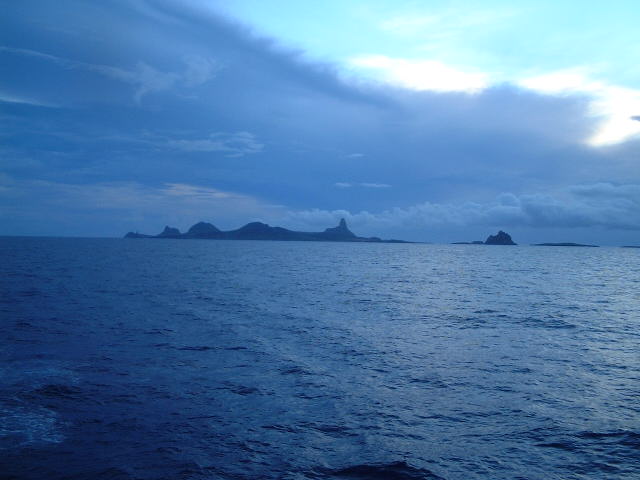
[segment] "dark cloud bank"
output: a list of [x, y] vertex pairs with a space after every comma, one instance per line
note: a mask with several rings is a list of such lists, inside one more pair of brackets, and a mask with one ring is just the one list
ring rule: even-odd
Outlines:
[[478, 94], [413, 92], [342, 78], [333, 66], [304, 61], [302, 56], [221, 17], [194, 2], [7, 2], [0, 23], [2, 153], [0, 161], [1, 234], [118, 235], [129, 230], [154, 231], [169, 223], [182, 228], [204, 219], [224, 228], [234, 228], [254, 219], [301, 230], [331, 225], [344, 215], [358, 234], [436, 241], [470, 240], [483, 237], [496, 227], [509, 229], [518, 242], [578, 240], [605, 243], [633, 243], [640, 232], [640, 169], [637, 165], [638, 141], [597, 149], [584, 144], [599, 120], [588, 116], [585, 98], [541, 96], [509, 85], [497, 86]]

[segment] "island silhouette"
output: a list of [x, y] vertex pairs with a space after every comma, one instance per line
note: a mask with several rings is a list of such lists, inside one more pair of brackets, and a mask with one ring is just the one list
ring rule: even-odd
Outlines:
[[[394, 239], [382, 239], [378, 237], [359, 237], [348, 228], [346, 220], [342, 217], [337, 226], [327, 228], [321, 232], [310, 232], [296, 231], [277, 226], [273, 226], [260, 222], [252, 222], [234, 230], [224, 231], [219, 229], [210, 223], [201, 221], [193, 225], [183, 234], [178, 228], [166, 226], [162, 232], [156, 235], [151, 235], [134, 232], [129, 232], [123, 237], [129, 239], [210, 239], [233, 240], [267, 240], [290, 241], [320, 241], [343, 242], [394, 243], [423, 243]], [[517, 245], [509, 234], [501, 230], [495, 235], [489, 235], [485, 241], [479, 240], [467, 242], [453, 242], [454, 245]], [[584, 244], [569, 242], [543, 243], [531, 244], [535, 246], [566, 247], [595, 247], [599, 245]], [[640, 246], [629, 245], [622, 248], [640, 248]]]
[[531, 244], [534, 246], [540, 246], [571, 247], [598, 247], [598, 245], [587, 244], [583, 244], [571, 242], [561, 242], [559, 243], [545, 243]]
[[210, 223], [204, 222], [195, 223], [187, 232], [182, 233], [176, 228], [166, 226], [162, 232], [157, 235], [148, 235], [135, 232], [128, 232], [123, 238], [136, 239], [143, 238], [166, 239], [211, 239], [234, 240], [268, 240], [291, 241], [319, 241], [352, 242], [401, 243], [414, 243], [401, 240], [386, 240], [376, 237], [360, 237], [350, 231], [344, 218], [342, 218], [337, 226], [327, 228], [321, 232], [304, 232], [291, 230], [281, 227], [273, 226], [260, 222], [251, 222], [235, 230], [222, 231]]
[[453, 242], [453, 244], [460, 245], [517, 245], [512, 239], [510, 235], [504, 231], [500, 230], [496, 235], [490, 235], [484, 242], [480, 240], [473, 241], [469, 242]]

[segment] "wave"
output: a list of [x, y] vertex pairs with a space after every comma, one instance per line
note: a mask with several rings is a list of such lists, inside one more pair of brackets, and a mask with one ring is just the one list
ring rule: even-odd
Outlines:
[[329, 477], [358, 480], [444, 480], [443, 478], [426, 469], [414, 467], [403, 461], [398, 461], [390, 463], [370, 464], [354, 465], [329, 472]]

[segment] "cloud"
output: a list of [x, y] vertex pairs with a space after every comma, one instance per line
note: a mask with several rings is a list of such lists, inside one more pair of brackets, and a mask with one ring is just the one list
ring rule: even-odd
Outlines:
[[381, 183], [371, 183], [363, 182], [359, 183], [345, 182], [338, 182], [333, 185], [339, 188], [361, 187], [368, 188], [390, 188], [392, 185]]
[[169, 183], [161, 190], [163, 193], [171, 196], [196, 199], [201, 200], [237, 199], [244, 199], [248, 197], [235, 193], [222, 191], [214, 188], [198, 186], [183, 184]]
[[255, 136], [248, 132], [237, 132], [233, 133], [219, 132], [211, 133], [207, 138], [199, 139], [190, 139], [168, 140], [166, 144], [170, 147], [188, 152], [221, 152], [226, 153], [226, 156], [232, 158], [241, 157], [245, 155], [260, 153], [263, 149], [264, 145], [256, 141]]
[[75, 62], [62, 58], [52, 55], [29, 49], [21, 48], [16, 48], [4, 46], [0, 46], [0, 52], [23, 55], [54, 62], [64, 66], [72, 67], [82, 65], [82, 62]]
[[186, 86], [193, 87], [201, 85], [213, 79], [221, 67], [215, 60], [195, 55], [190, 55], [184, 58], [187, 68], [183, 75], [183, 80]]
[[[223, 226], [237, 227], [238, 218], [245, 222], [252, 220], [267, 220], [283, 216], [284, 211], [282, 207], [270, 204], [252, 196], [200, 185], [169, 183], [156, 186], [145, 185], [137, 182], [106, 182], [90, 184], [77, 184], [36, 180], [17, 180], [5, 175], [0, 177], [0, 198], [4, 207], [0, 210], [0, 219], [19, 217], [21, 228], [29, 234], [44, 235], [58, 234], [67, 235], [82, 235], [86, 228], [86, 223], [92, 223], [94, 234], [109, 236], [119, 236], [132, 229], [155, 234], [166, 223], [184, 229], [201, 220], [207, 220]], [[43, 215], [47, 216], [45, 221], [35, 221]]]
[[164, 91], [173, 87], [180, 78], [179, 74], [171, 72], [162, 72], [143, 62], [139, 62], [133, 70], [126, 70], [114, 67], [98, 65], [89, 66], [88, 69], [133, 85], [136, 89], [134, 96], [135, 101], [139, 103], [144, 95], [151, 93]]
[[216, 205], [222, 202], [227, 204], [249, 202], [260, 203], [250, 196], [221, 190], [215, 188], [197, 185], [169, 183], [154, 187], [141, 184], [137, 182], [109, 182], [90, 184], [75, 184], [40, 180], [20, 181], [5, 175], [0, 180], [3, 188], [2, 193], [7, 201], [28, 198], [30, 194], [36, 191], [45, 194], [52, 205], [68, 206], [89, 211], [93, 209], [153, 209], [165, 207], [170, 203], [174, 206], [183, 205], [187, 202], [210, 206]]
[[600, 119], [600, 124], [588, 141], [592, 146], [604, 146], [620, 143], [638, 136], [640, 132], [640, 125], [634, 122], [634, 116], [640, 109], [640, 90], [623, 87], [592, 79], [584, 69], [567, 69], [522, 79], [517, 83], [523, 87], [549, 95], [589, 95], [590, 114]]
[[587, 199], [593, 199], [593, 201], [597, 201], [602, 198], [605, 201], [615, 199], [622, 199], [626, 201], [630, 201], [640, 205], [640, 185], [633, 184], [621, 185], [615, 185], [608, 183], [601, 182], [595, 184], [570, 186], [567, 190], [573, 195]]
[[14, 95], [3, 92], [0, 92], [0, 102], [22, 104], [41, 107], [47, 107], [56, 108], [59, 106], [54, 104], [40, 101], [32, 98], [28, 98]]
[[161, 71], [142, 61], [138, 61], [134, 67], [128, 69], [110, 65], [89, 63], [66, 58], [29, 49], [16, 48], [0, 46], [0, 52], [30, 57], [51, 62], [64, 68], [87, 70], [129, 84], [135, 87], [134, 99], [138, 104], [146, 94], [167, 91], [180, 83], [188, 87], [194, 87], [202, 84], [214, 78], [219, 67], [214, 60], [194, 55], [187, 56], [184, 60], [186, 67], [183, 72], [171, 72]]
[[464, 36], [471, 29], [481, 29], [485, 30], [499, 26], [517, 13], [512, 6], [508, 9], [494, 10], [471, 11], [466, 8], [448, 8], [433, 14], [434, 9], [429, 7], [429, 13], [425, 14], [424, 11], [413, 11], [394, 15], [380, 23], [380, 27], [383, 31], [402, 36], [416, 37], [425, 40], [456, 40]]
[[[616, 144], [638, 137], [640, 133], [640, 125], [634, 122], [640, 109], [640, 90], [624, 87], [592, 79], [586, 69], [574, 68], [521, 78], [514, 77], [510, 82], [520, 87], [551, 96], [576, 96], [585, 98], [589, 106], [589, 113], [598, 123], [594, 131], [586, 140], [589, 145], [598, 147]], [[372, 72], [385, 82], [405, 88], [418, 91], [479, 93], [500, 83], [506, 81], [488, 73], [457, 68], [433, 59], [417, 59], [395, 58], [382, 55], [368, 55], [351, 58], [350, 64], [359, 69]]]
[[352, 213], [342, 209], [333, 211], [318, 209], [288, 212], [289, 219], [310, 224], [327, 224], [344, 217], [358, 225], [372, 228], [425, 227], [468, 227], [472, 226], [501, 227], [524, 226], [538, 228], [587, 228], [600, 227], [625, 230], [640, 230], [640, 185], [616, 185], [605, 183], [571, 186], [555, 195], [535, 193], [518, 196], [510, 193], [501, 194], [492, 202], [482, 203], [468, 202], [460, 204], [444, 204], [425, 202], [406, 208], [394, 208], [375, 213], [364, 211]]
[[[570, 224], [633, 225], [633, 212], [607, 194], [600, 208], [594, 198], [569, 189], [567, 185], [640, 185], [637, 163], [640, 143], [630, 136], [612, 148], [595, 148], [587, 143], [603, 118], [592, 115], [593, 90], [568, 94], [544, 92], [538, 87], [496, 83], [493, 74], [468, 70], [449, 63], [423, 65], [420, 60], [379, 57], [368, 70], [388, 73], [383, 67], [407, 67], [421, 84], [411, 88], [371, 81], [346, 79], [335, 66], [310, 61], [303, 53], [288, 50], [216, 15], [202, 2], [181, 2], [168, 0], [91, 2], [69, 0], [64, 9], [47, 2], [12, 2], [0, 18], [5, 46], [0, 52], [4, 68], [0, 89], [16, 98], [62, 105], [66, 108], [32, 108], [26, 103], [3, 103], [1, 117], [0, 171], [11, 175], [20, 186], [6, 187], [18, 197], [7, 198], [2, 227], [6, 233], [29, 233], [38, 225], [52, 233], [73, 231], [90, 235], [135, 228], [152, 232], [169, 222], [180, 226], [199, 220], [224, 221], [236, 226], [257, 217], [297, 229], [299, 225], [283, 213], [290, 210], [297, 217], [332, 217], [319, 228], [334, 224], [336, 211], [374, 225], [417, 225], [411, 235], [417, 238], [425, 225], [437, 225], [444, 237], [455, 226], [505, 222], [519, 225]], [[625, 117], [634, 127], [640, 124], [628, 117], [640, 115], [640, 108]], [[224, 157], [243, 158], [248, 161], [224, 161]]]
[[490, 84], [489, 75], [483, 72], [464, 71], [435, 60], [427, 60], [396, 58], [383, 55], [368, 55], [352, 58], [350, 64], [355, 67], [374, 72], [383, 80], [392, 84], [418, 91], [453, 92], [477, 93], [487, 88]]

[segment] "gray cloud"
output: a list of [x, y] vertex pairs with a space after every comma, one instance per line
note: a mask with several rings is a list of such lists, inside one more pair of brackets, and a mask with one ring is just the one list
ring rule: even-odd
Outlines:
[[0, 52], [26, 56], [55, 63], [65, 68], [74, 69], [81, 69], [97, 73], [126, 83], [135, 87], [134, 100], [139, 103], [144, 95], [151, 93], [169, 90], [179, 82], [188, 87], [198, 86], [212, 79], [219, 68], [215, 61], [195, 55], [188, 55], [184, 60], [186, 66], [184, 72], [171, 72], [161, 71], [142, 61], [137, 62], [135, 67], [129, 69], [108, 65], [88, 63], [61, 57], [33, 50], [0, 46]]
[[364, 211], [353, 213], [343, 209], [332, 211], [317, 209], [293, 212], [289, 212], [289, 219], [313, 225], [329, 224], [342, 217], [346, 217], [357, 225], [371, 228], [414, 227], [467, 227], [471, 226], [500, 227], [505, 225], [541, 228], [578, 228], [601, 227], [628, 230], [640, 230], [640, 185], [616, 185], [605, 183], [572, 186], [554, 195], [538, 194], [527, 194], [518, 196], [508, 193], [500, 194], [495, 201], [484, 203], [469, 202], [458, 204], [443, 204], [426, 202], [406, 208], [394, 208], [375, 213]]
[[46, 223], [36, 221], [44, 215], [55, 221], [58, 226], [65, 225], [64, 235], [83, 235], [83, 226], [77, 219], [97, 222], [96, 234], [108, 236], [119, 236], [130, 230], [154, 232], [167, 223], [184, 229], [204, 218], [226, 228], [239, 227], [238, 218], [242, 218], [243, 222], [254, 220], [270, 220], [284, 216], [283, 207], [266, 203], [252, 196], [208, 186], [171, 183], [154, 186], [144, 185], [137, 182], [110, 182], [89, 184], [73, 184], [38, 180], [24, 181], [14, 179], [5, 175], [0, 175], [0, 197], [3, 207], [0, 211], [0, 217], [15, 216], [25, 223], [20, 225], [28, 234], [43, 235], [52, 234]]
[[[308, 61], [300, 52], [288, 50], [193, 3], [160, 0], [93, 2], [66, 0], [63, 7], [49, 2], [11, 2], [0, 19], [0, 57], [5, 67], [0, 84], [4, 104], [0, 119], [2, 140], [0, 169], [21, 185], [22, 200], [0, 213], [6, 234], [26, 232], [25, 217], [47, 228], [49, 233], [63, 232], [74, 217], [87, 233], [119, 232], [125, 212], [103, 209], [99, 219], [65, 201], [73, 187], [57, 188], [52, 185], [75, 185], [85, 193], [109, 191], [124, 198], [137, 198], [126, 189], [114, 186], [134, 185], [141, 204], [146, 205], [139, 229], [152, 219], [167, 223], [170, 200], [193, 206], [175, 212], [191, 219], [197, 214], [215, 223], [210, 211], [234, 220], [236, 225], [257, 217], [298, 228], [300, 223], [315, 221], [326, 227], [343, 214], [364, 226], [401, 228], [417, 237], [426, 225], [447, 232], [474, 225], [526, 226], [585, 225], [624, 229], [636, 228], [633, 198], [620, 184], [640, 185], [637, 163], [640, 141], [595, 150], [585, 144], [599, 121], [588, 113], [588, 97], [550, 97], [505, 84], [476, 94], [417, 92], [346, 80], [336, 73], [335, 66]], [[195, 207], [193, 202], [215, 201], [217, 192], [234, 192], [219, 209]], [[166, 185], [211, 185], [215, 192]], [[57, 213], [44, 209], [44, 204], [58, 205]], [[127, 204], [132, 212], [141, 212], [133, 200]], [[38, 16], [40, 25], [27, 21]]]

